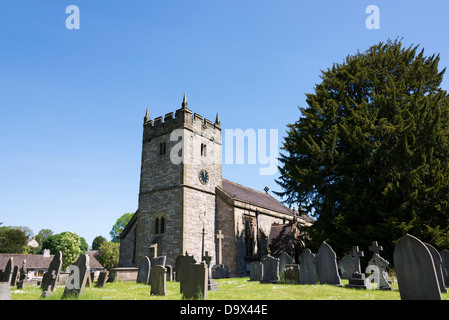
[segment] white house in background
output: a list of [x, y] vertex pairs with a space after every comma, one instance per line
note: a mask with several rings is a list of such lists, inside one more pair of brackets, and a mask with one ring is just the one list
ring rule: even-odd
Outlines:
[[27, 242], [27, 246], [35, 248], [39, 246], [39, 243], [35, 240], [34, 236], [32, 239], [28, 239]]

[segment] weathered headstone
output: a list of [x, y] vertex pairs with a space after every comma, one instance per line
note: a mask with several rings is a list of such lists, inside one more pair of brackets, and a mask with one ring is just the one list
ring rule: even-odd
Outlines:
[[103, 288], [104, 287], [109, 275], [109, 271], [107, 270], [103, 271], [101, 271], [99, 275], [97, 280], [96, 287], [101, 288]]
[[77, 298], [81, 297], [84, 291], [89, 275], [90, 271], [89, 263], [90, 257], [86, 254], [81, 254], [78, 258], [73, 265], [70, 266], [66, 269], [71, 272], [66, 282], [66, 285], [63, 294], [62, 299], [73, 298]]
[[16, 266], [14, 266], [11, 278], [10, 285], [12, 286], [16, 286], [18, 280], [19, 274], [19, 268], [16, 264]]
[[317, 280], [316, 263], [316, 255], [311, 252], [310, 249], [307, 248], [303, 250], [298, 259], [300, 263], [300, 271], [299, 269], [300, 274], [299, 278], [300, 280], [300, 284], [316, 284]]
[[166, 294], [166, 270], [164, 266], [156, 265], [158, 266], [155, 266], [151, 267], [151, 287], [150, 294], [153, 295], [161, 295], [165, 296]]
[[142, 259], [139, 263], [138, 269], [137, 278], [136, 282], [138, 283], [149, 284], [150, 278], [150, 274], [151, 264], [150, 259], [146, 256], [142, 258]]
[[445, 249], [444, 249], [440, 251], [440, 255], [442, 259], [442, 265], [443, 279], [446, 287], [448, 287], [449, 285], [449, 250]]
[[352, 256], [354, 259], [354, 267], [356, 271], [353, 273], [349, 279], [349, 283], [345, 286], [350, 288], [367, 289], [371, 289], [371, 284], [367, 278], [366, 280], [365, 274], [361, 272], [361, 270], [360, 257], [364, 257], [364, 252], [359, 250], [358, 246], [353, 246]]
[[268, 255], [263, 257], [262, 258], [263, 269], [262, 282], [266, 282], [275, 283], [279, 281], [279, 259], [275, 258], [271, 256]]
[[184, 275], [181, 282], [183, 289], [182, 288], [183, 299], [202, 299], [206, 300], [208, 295], [208, 273], [206, 264], [203, 262], [199, 264], [190, 264], [185, 266]]
[[5, 270], [3, 270], [3, 277], [2, 282], [7, 282], [9, 286], [9, 284], [11, 279], [11, 274], [13, 266], [13, 257], [10, 257], [5, 268]]
[[300, 276], [300, 265], [296, 264], [290, 264], [285, 266], [284, 275], [284, 280], [286, 284], [299, 284]]
[[392, 290], [392, 288], [388, 282], [388, 275], [386, 269], [389, 263], [378, 254], [374, 253], [373, 257], [371, 258], [365, 271], [366, 274], [370, 274], [368, 281], [377, 283], [376, 289], [381, 290]]
[[293, 264], [293, 260], [292, 257], [285, 252], [282, 252], [279, 258], [279, 271], [280, 277], [283, 277], [284, 272], [286, 265], [288, 265]]
[[160, 266], [165, 267], [166, 263], [166, 256], [157, 256], [159, 257], [154, 257], [151, 262], [151, 266]]
[[26, 259], [24, 259], [23, 262], [22, 266], [19, 273], [19, 279], [17, 283], [17, 289], [21, 289], [25, 288], [25, 287], [27, 280], [27, 272], [26, 263]]
[[220, 265], [214, 265], [211, 270], [213, 280], [214, 279], [229, 278], [229, 272], [226, 266], [222, 264], [218, 264]]
[[165, 266], [166, 270], [166, 277], [167, 281], [173, 281], [173, 269], [171, 265], [167, 265]]
[[339, 276], [337, 267], [336, 254], [329, 245], [325, 242], [323, 242], [320, 247], [317, 254], [316, 258], [318, 274], [321, 284], [341, 285], [341, 281]]
[[424, 243], [429, 251], [432, 257], [434, 264], [436, 274], [440, 289], [441, 293], [447, 293], [447, 290], [444, 282], [442, 270], [442, 259], [438, 251], [431, 245], [427, 243]]
[[182, 280], [183, 270], [187, 265], [196, 263], [196, 261], [193, 256], [189, 256], [187, 250], [185, 254], [186, 255], [180, 255], [176, 258], [175, 263], [175, 275], [176, 281], [180, 282]]
[[52, 260], [47, 271], [43, 276], [41, 286], [43, 290], [41, 297], [44, 297], [52, 295], [56, 288], [57, 282], [59, 278], [60, 273], [62, 264], [62, 255], [61, 251], [57, 251]]
[[218, 286], [217, 284], [212, 277], [212, 273], [210, 264], [212, 259], [211, 255], [210, 257], [207, 250], [202, 258], [202, 262], [203, 261], [206, 263], [208, 271], [208, 290], [210, 291], [214, 290], [218, 290]]
[[340, 274], [341, 278], [344, 279], [349, 279], [353, 273], [355, 273], [354, 259], [350, 256], [350, 255], [346, 254], [339, 260]]
[[10, 287], [10, 283], [5, 281], [1, 281], [3, 282], [0, 282], [0, 300], [11, 300], [12, 298], [11, 290]]
[[432, 257], [425, 244], [412, 235], [407, 234], [398, 240], [394, 248], [393, 257], [401, 299], [404, 300], [441, 300], [442, 298], [436, 273]]
[[250, 268], [250, 280], [248, 281], [262, 281], [263, 271], [263, 265], [262, 263], [258, 261], [255, 261], [251, 263]]

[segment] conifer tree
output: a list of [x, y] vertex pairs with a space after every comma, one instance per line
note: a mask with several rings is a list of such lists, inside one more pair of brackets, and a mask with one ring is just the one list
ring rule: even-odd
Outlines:
[[316, 249], [325, 240], [340, 254], [356, 245], [367, 249], [372, 240], [376, 240], [386, 248], [385, 256], [390, 257], [396, 240], [407, 232], [440, 248], [449, 248], [449, 98], [447, 93], [441, 86], [445, 69], [438, 71], [439, 55], [425, 56], [423, 50], [418, 50], [418, 46], [403, 47], [400, 39], [371, 46], [366, 52], [348, 56], [342, 64], [335, 64], [321, 75], [322, 82], [316, 85], [314, 92], [306, 95], [307, 108], [300, 108], [302, 115], [295, 123], [289, 124], [280, 158], [280, 178], [276, 181], [282, 188], [278, 195], [285, 197], [288, 204], [300, 204], [317, 218], [309, 233], [311, 237], [310, 247]]

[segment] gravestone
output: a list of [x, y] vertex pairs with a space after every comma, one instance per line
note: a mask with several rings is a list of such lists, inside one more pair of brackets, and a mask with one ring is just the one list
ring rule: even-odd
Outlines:
[[293, 264], [293, 260], [292, 257], [285, 252], [284, 252], [280, 255], [279, 260], [279, 273], [281, 277], [283, 276], [286, 265], [288, 265]]
[[279, 259], [275, 258], [271, 256], [267, 255], [267, 256], [262, 257], [263, 270], [262, 281], [260, 282], [264, 282], [275, 283], [279, 282]]
[[10, 287], [10, 283], [5, 281], [1, 281], [3, 282], [0, 282], [0, 300], [11, 300], [12, 298], [11, 290]]
[[202, 257], [202, 261], [203, 261], [206, 263], [208, 271], [208, 290], [210, 291], [214, 290], [218, 290], [218, 286], [217, 284], [212, 277], [212, 274], [210, 264], [212, 259], [209, 255], [207, 250], [205, 253], [205, 256]]
[[202, 299], [206, 300], [208, 295], [208, 274], [207, 265], [203, 262], [199, 264], [190, 264], [186, 265], [184, 271], [184, 275], [181, 280], [183, 299]]
[[448, 287], [449, 285], [449, 250], [445, 249], [444, 249], [440, 251], [440, 255], [442, 259], [442, 267], [443, 279], [446, 287]]
[[19, 274], [19, 268], [16, 264], [16, 266], [14, 266], [11, 278], [10, 285], [12, 286], [16, 286], [18, 280]]
[[398, 240], [394, 248], [393, 257], [401, 299], [404, 300], [441, 300], [442, 298], [436, 273], [432, 257], [426, 245], [417, 238], [411, 235], [407, 234]]
[[436, 274], [440, 289], [441, 293], [447, 293], [447, 290], [444, 282], [442, 270], [442, 260], [440, 255], [436, 249], [428, 243], [424, 243], [429, 251], [432, 257], [434, 264]]
[[150, 272], [151, 264], [150, 259], [146, 256], [142, 258], [142, 259], [139, 263], [137, 277], [136, 283], [138, 283], [149, 284], [150, 278]]
[[286, 284], [299, 284], [300, 276], [300, 265], [296, 264], [289, 264], [285, 266], [284, 275], [284, 280]]
[[58, 281], [61, 269], [62, 263], [62, 255], [61, 251], [57, 251], [52, 260], [47, 271], [43, 276], [41, 286], [43, 290], [42, 297], [50, 296], [56, 290], [56, 286]]
[[159, 257], [154, 257], [151, 262], [151, 266], [161, 266], [165, 268], [166, 262], [166, 256], [157, 256]]
[[90, 271], [89, 263], [90, 257], [86, 254], [81, 254], [78, 258], [73, 265], [71, 265], [66, 269], [71, 272], [67, 279], [65, 288], [63, 294], [62, 299], [73, 298], [77, 298], [81, 297], [84, 291], [89, 275]]
[[156, 265], [156, 266], [151, 267], [151, 287], [150, 294], [153, 295], [165, 296], [166, 294], [166, 271], [165, 267], [160, 265]]
[[341, 285], [341, 281], [339, 276], [337, 267], [336, 254], [329, 245], [324, 241], [320, 246], [316, 258], [317, 267], [318, 275], [321, 284]]
[[211, 271], [212, 273], [212, 278], [214, 279], [229, 278], [229, 272], [226, 266], [222, 264], [218, 264], [220, 265], [215, 265], [213, 266]]
[[176, 281], [180, 281], [180, 293], [184, 292], [183, 291], [183, 281], [186, 273], [184, 272], [186, 269], [188, 265], [197, 263], [193, 256], [189, 256], [187, 250], [185, 254], [186, 255], [181, 255], [176, 258], [175, 263], [175, 271]]
[[248, 281], [262, 281], [263, 271], [263, 265], [262, 263], [258, 261], [255, 261], [251, 263], [250, 268], [250, 280]]
[[180, 255], [176, 258], [175, 263], [175, 277], [176, 281], [181, 282], [183, 273], [183, 269], [188, 265], [197, 263], [193, 256], [189, 256], [187, 250], [185, 254], [186, 255]]
[[25, 287], [27, 280], [27, 272], [26, 263], [26, 259], [24, 259], [23, 262], [22, 266], [19, 273], [19, 279], [17, 283], [17, 289], [21, 289], [25, 288]]
[[355, 273], [354, 259], [350, 256], [350, 255], [346, 254], [339, 260], [340, 274], [341, 278], [344, 279], [349, 279], [353, 273]]
[[299, 278], [300, 280], [300, 284], [316, 284], [317, 280], [316, 261], [316, 255], [311, 252], [310, 249], [306, 248], [302, 252], [298, 258], [300, 264], [300, 268], [299, 272], [300, 272]]
[[10, 257], [5, 268], [5, 270], [3, 270], [3, 273], [2, 282], [6, 282], [9, 285], [11, 278], [11, 274], [13, 263], [13, 257]]
[[171, 265], [167, 265], [165, 266], [166, 270], [166, 280], [169, 281], [173, 281], [173, 269]]
[[388, 282], [388, 276], [386, 270], [389, 263], [378, 254], [374, 253], [373, 257], [371, 258], [365, 271], [365, 273], [371, 275], [367, 279], [371, 282], [375, 282], [377, 285], [376, 289], [381, 290], [392, 290], [392, 288]]
[[353, 273], [349, 279], [349, 283], [345, 286], [350, 288], [367, 289], [371, 289], [371, 284], [367, 278], [366, 280], [365, 274], [361, 273], [361, 269], [360, 258], [364, 256], [364, 252], [359, 250], [358, 246], [353, 246], [352, 256], [354, 259], [354, 267], [356, 271]]
[[101, 271], [99, 275], [97, 280], [96, 287], [101, 288], [103, 288], [104, 287], [109, 275], [109, 271], [107, 270], [103, 271]]

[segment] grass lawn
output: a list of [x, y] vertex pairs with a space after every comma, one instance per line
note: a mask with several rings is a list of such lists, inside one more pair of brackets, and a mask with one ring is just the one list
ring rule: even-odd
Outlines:
[[[249, 278], [231, 278], [214, 280], [218, 283], [219, 290], [208, 292], [208, 300], [400, 300], [397, 284], [393, 285], [394, 291], [367, 290], [353, 289], [344, 287], [348, 280], [342, 280], [343, 287], [338, 287], [329, 285], [298, 285], [276, 284], [262, 284], [258, 282], [248, 282]], [[83, 295], [80, 300], [182, 300], [182, 296], [179, 292], [179, 282], [167, 282], [167, 296], [150, 296], [150, 286], [133, 282], [115, 282], [113, 283], [106, 283], [105, 288], [86, 287]], [[39, 300], [42, 290], [36, 285], [28, 285], [23, 289], [19, 290], [12, 287], [12, 300]], [[56, 293], [44, 300], [60, 300], [65, 287], [62, 286], [57, 288]], [[442, 294], [444, 301], [449, 299], [448, 294]]]

